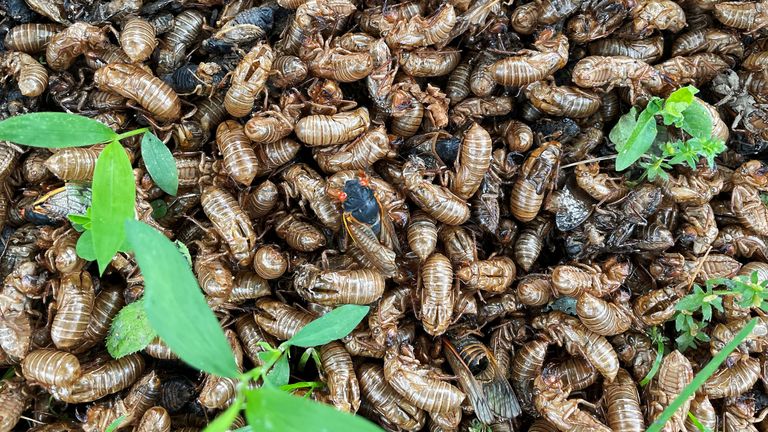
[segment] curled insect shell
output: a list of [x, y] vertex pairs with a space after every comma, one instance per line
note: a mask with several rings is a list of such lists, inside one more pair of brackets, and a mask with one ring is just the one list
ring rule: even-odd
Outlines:
[[[222, 409], [231, 404], [237, 395], [237, 388], [239, 381], [234, 378], [228, 378], [207, 374], [197, 400], [204, 407], [210, 409]], [[231, 330], [225, 330], [225, 335], [232, 349], [238, 369], [242, 370], [242, 365], [243, 351], [239, 341], [235, 332]]]
[[166, 360], [173, 360], [178, 359], [178, 356], [170, 350], [170, 348], [166, 345], [164, 341], [158, 337], [156, 337], [144, 348], [144, 352], [150, 356], [157, 359]]
[[113, 284], [109, 284], [103, 288], [95, 298], [90, 320], [84, 334], [85, 341], [74, 350], [76, 352], [83, 352], [103, 341], [109, 329], [113, 319], [125, 304], [121, 287]]
[[301, 311], [271, 298], [268, 297], [257, 300], [254, 314], [254, 318], [256, 322], [264, 331], [281, 340], [285, 340], [289, 339], [297, 332], [306, 325], [313, 320], [313, 316], [306, 312]]
[[56, 295], [57, 310], [51, 328], [51, 338], [58, 349], [73, 349], [81, 342], [87, 330], [91, 317], [94, 304], [94, 293], [93, 280], [88, 272], [82, 271], [64, 275], [60, 278]]
[[466, 397], [458, 388], [442, 380], [432, 367], [423, 365], [408, 352], [402, 354], [398, 352], [398, 347], [394, 347], [387, 350], [384, 361], [384, 375], [387, 382], [398, 393], [412, 404], [431, 413], [446, 413], [458, 407]]
[[212, 297], [220, 299], [228, 299], [232, 290], [234, 277], [229, 267], [221, 255], [211, 255], [207, 253], [200, 253], [195, 257], [194, 264], [194, 269], [198, 279], [200, 286], [206, 294]]
[[597, 381], [598, 375], [594, 368], [584, 359], [576, 357], [572, 357], [562, 362], [557, 364], [553, 368], [556, 372], [560, 374], [565, 385], [574, 390], [572, 391], [578, 391], [588, 387]]
[[76, 59], [79, 56], [87, 51], [92, 50], [105, 48], [109, 43], [105, 33], [102, 29], [83, 22], [78, 22], [71, 25], [51, 38], [46, 48], [46, 62], [49, 67], [56, 71], [62, 71], [68, 69]]
[[155, 28], [150, 22], [138, 17], [133, 17], [126, 22], [120, 35], [120, 44], [123, 50], [133, 62], [142, 62], [149, 58], [157, 45], [157, 41], [155, 33]]
[[61, 149], [52, 155], [44, 162], [47, 169], [60, 179], [67, 181], [88, 181], [92, 179], [95, 168], [96, 162], [103, 146], [95, 146], [91, 147], [81, 147]]
[[47, 386], [64, 386], [73, 383], [81, 374], [81, 370], [80, 363], [75, 355], [67, 352], [50, 349], [39, 349], [31, 352], [23, 359], [21, 373], [30, 383], [37, 383]]
[[568, 51], [569, 47], [568, 40], [565, 35], [556, 35], [553, 30], [546, 30], [541, 32], [534, 44], [540, 51], [530, 55], [514, 56], [499, 60], [492, 65], [490, 69], [496, 82], [505, 86], [521, 86], [542, 80], [564, 66], [568, 60]]
[[446, 94], [450, 100], [451, 105], [454, 105], [469, 96], [470, 92], [470, 77], [472, 70], [472, 64], [469, 62], [464, 62], [454, 68], [448, 79], [445, 90]]
[[145, 411], [135, 428], [136, 432], [171, 432], [171, 418], [168, 413], [163, 407], [155, 406]]
[[313, 115], [304, 117], [297, 122], [295, 129], [296, 136], [303, 142], [310, 147], [319, 146], [325, 146], [339, 144], [352, 140], [367, 130], [370, 123], [369, 114], [367, 108], [358, 108], [358, 109], [329, 116], [327, 115]]
[[437, 241], [437, 229], [435, 220], [423, 211], [419, 210], [412, 216], [407, 233], [408, 242], [411, 249], [423, 263], [435, 249]]
[[35, 54], [44, 50], [46, 46], [63, 27], [59, 25], [55, 24], [23, 23], [25, 24], [19, 24], [11, 28], [5, 36], [4, 43], [5, 47], [10, 50], [19, 51], [29, 54]]
[[379, 365], [368, 363], [364, 363], [356, 368], [360, 384], [360, 390], [366, 401], [370, 402], [377, 413], [383, 417], [389, 423], [407, 430], [419, 430], [424, 426], [426, 419], [425, 412], [405, 399], [398, 396], [395, 390], [385, 380], [383, 368]]
[[510, 287], [516, 275], [516, 270], [515, 265], [512, 259], [507, 257], [498, 256], [485, 260], [479, 260], [464, 265], [456, 270], [457, 277], [469, 287], [475, 289], [496, 293], [503, 293]]
[[[131, 387], [124, 398], [117, 400], [114, 404], [106, 403], [96, 404], [89, 407], [83, 427], [83, 432], [99, 432], [106, 429], [111, 424], [117, 421], [118, 426], [126, 426], [137, 421], [144, 412], [152, 406], [160, 394], [160, 381], [156, 372], [152, 371], [146, 374]], [[116, 420], [122, 417], [121, 421]]]
[[295, 215], [288, 213], [283, 213], [275, 216], [275, 232], [281, 238], [292, 248], [298, 251], [307, 252], [314, 251], [326, 245], [326, 240], [325, 236], [319, 228], [312, 224], [304, 221]]
[[256, 155], [249, 141], [244, 132], [243, 126], [236, 122], [231, 120], [227, 120], [218, 126], [216, 134], [216, 142], [219, 150], [223, 156], [224, 160], [224, 168], [234, 180], [246, 186], [250, 185], [258, 170], [257, 166], [258, 162]]
[[337, 409], [347, 412], [356, 412], [360, 405], [360, 394], [359, 383], [354, 368], [351, 356], [344, 346], [336, 340], [320, 347], [318, 351], [319, 356], [329, 393], [330, 400]]
[[529, 222], [536, 218], [548, 189], [552, 187], [551, 183], [559, 168], [561, 149], [559, 142], [552, 141], [537, 148], [529, 155], [522, 167], [519, 175], [510, 195], [510, 210], [517, 219], [524, 222]]
[[301, 82], [307, 77], [308, 71], [307, 65], [298, 57], [290, 55], [280, 55], [274, 61], [272, 67], [272, 73], [268, 81], [279, 88], [287, 88], [296, 85]]
[[40, 96], [46, 90], [48, 83], [48, 73], [45, 67], [40, 64], [35, 58], [28, 54], [23, 52], [6, 51], [0, 59], [0, 69], [4, 70], [7, 74], [12, 75], [15, 79], [22, 95], [30, 97]]
[[227, 244], [234, 258], [242, 265], [246, 265], [251, 262], [252, 254], [254, 250], [255, 236], [251, 222], [240, 206], [228, 192], [216, 186], [206, 187], [201, 196], [201, 203], [204, 211], [222, 238]]
[[630, 432], [639, 432], [645, 430], [645, 425], [640, 403], [640, 399], [635, 382], [626, 370], [620, 369], [614, 382], [606, 384], [606, 416], [608, 424], [615, 430]]
[[569, 391], [557, 370], [547, 367], [542, 372], [534, 381], [534, 402], [537, 409], [545, 419], [562, 430], [569, 430], [582, 428], [597, 432], [608, 432], [612, 430], [587, 411], [581, 409], [576, 405], [572, 410], [567, 408], [577, 401], [567, 399]]
[[136, 382], [144, 371], [145, 363], [143, 357], [139, 354], [131, 354], [116, 360], [111, 360], [81, 375], [68, 385], [52, 387], [50, 392], [56, 399], [70, 403], [78, 403], [91, 402], [113, 393], [119, 392]]
[[270, 46], [260, 42], [250, 50], [234, 70], [230, 86], [224, 98], [224, 106], [229, 114], [235, 117], [244, 117], [252, 110], [255, 98], [263, 89], [272, 66], [274, 54]]
[[452, 321], [454, 301], [453, 278], [453, 270], [450, 262], [447, 257], [439, 253], [433, 253], [425, 262], [422, 268], [421, 277], [423, 285], [421, 305], [422, 323], [426, 331], [432, 335], [439, 335], [445, 332]]
[[254, 258], [254, 269], [258, 275], [267, 280], [277, 279], [284, 274], [288, 267], [288, 263], [284, 254], [274, 245], [266, 245], [259, 248], [256, 252]]
[[517, 297], [522, 304], [533, 306], [542, 306], [548, 304], [552, 299], [553, 295], [551, 282], [549, 276], [538, 274], [531, 274], [524, 277], [518, 284], [516, 289]]
[[341, 270], [321, 270], [312, 265], [306, 264], [296, 268], [294, 275], [294, 287], [300, 296], [311, 302], [325, 305], [354, 304], [369, 304], [379, 299], [383, 295], [385, 284], [385, 278], [381, 273], [373, 269]]
[[9, 431], [14, 428], [21, 418], [23, 412], [27, 407], [30, 395], [26, 386], [26, 384], [22, 378], [9, 378], [0, 383], [0, 430], [5, 431]]
[[[693, 373], [690, 361], [679, 351], [674, 351], [665, 356], [657, 373], [649, 388], [650, 399], [647, 403], [647, 416], [649, 421], [655, 421], [670, 402], [680, 395], [683, 390], [693, 380]], [[685, 424], [692, 397], [684, 401], [669, 421], [681, 429], [685, 429]]]
[[171, 122], [179, 119], [181, 115], [181, 103], [177, 94], [165, 83], [142, 68], [136, 65], [120, 63], [106, 64], [97, 70], [94, 76], [94, 81], [99, 89], [115, 93], [136, 101], [158, 120]]
[[160, 74], [167, 74], [173, 72], [182, 63], [186, 53], [187, 48], [193, 44], [200, 34], [205, 21], [205, 17], [202, 12], [194, 9], [187, 9], [175, 16], [173, 25], [164, 37], [158, 53], [158, 65], [157, 69]]
[[448, 74], [457, 67], [461, 59], [461, 53], [457, 51], [437, 51], [429, 49], [423, 49], [415, 51], [400, 53], [400, 66], [404, 72], [413, 77], [421, 78], [428, 77], [436, 77], [443, 76]]
[[733, 360], [734, 364], [730, 366], [726, 364], [713, 374], [705, 383], [703, 388], [707, 395], [711, 399], [718, 399], [728, 397], [734, 397], [742, 394], [752, 387], [759, 377], [761, 372], [760, 363], [757, 359], [744, 355]]
[[246, 211], [250, 218], [255, 220], [266, 216], [277, 204], [279, 195], [278, 186], [270, 180], [266, 180], [249, 191], [245, 192], [244, 198], [241, 194], [242, 199], [241, 204], [244, 210]]
[[316, 148], [314, 155], [315, 159], [322, 170], [328, 173], [333, 173], [345, 170], [364, 169], [381, 159], [394, 157], [396, 153], [392, 148], [389, 137], [386, 133], [384, 126], [380, 126], [366, 132], [351, 142], [336, 147]]
[[460, 225], [469, 219], [470, 213], [466, 201], [460, 199], [447, 188], [433, 184], [423, 178], [422, 173], [425, 167], [422, 161], [409, 161], [404, 165], [402, 173], [408, 195], [419, 207], [437, 220], [449, 225]]

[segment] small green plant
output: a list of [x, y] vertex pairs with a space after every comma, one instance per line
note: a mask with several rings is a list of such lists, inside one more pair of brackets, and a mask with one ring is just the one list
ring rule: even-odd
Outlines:
[[725, 360], [752, 331], [757, 323], [757, 318], [752, 318], [738, 334], [699, 371], [695, 376], [690, 384], [684, 388], [682, 392], [673, 400], [671, 404], [664, 409], [662, 413], [648, 428], [645, 432], [660, 432], [666, 422], [670, 420], [677, 410], [688, 400], [693, 396], [696, 392], [719, 367]]
[[[768, 280], [759, 281], [759, 273], [755, 271], [748, 275], [737, 276], [731, 279], [727, 278], [718, 278], [707, 280], [704, 288], [694, 283], [692, 293], [682, 298], [676, 305], [675, 327], [679, 334], [676, 341], [678, 347], [681, 351], [697, 346], [697, 342], [709, 342], [709, 336], [703, 331], [711, 320], [714, 310], [723, 312], [723, 298], [727, 296], [733, 296], [741, 307], [759, 308], [768, 312]], [[720, 286], [725, 286], [728, 290], [715, 290]], [[697, 319], [694, 315], [701, 315], [701, 320]]]
[[132, 165], [119, 140], [142, 134], [141, 152], [148, 172], [158, 186], [171, 195], [176, 195], [178, 184], [178, 171], [170, 150], [153, 134], [146, 127], [119, 134], [100, 122], [74, 114], [51, 112], [41, 112], [12, 117], [0, 122], [0, 139], [28, 146], [48, 148], [66, 148], [108, 143], [99, 155], [92, 180], [92, 203], [85, 215], [71, 215], [70, 220], [86, 232], [79, 239], [77, 247], [78, 254], [85, 259], [96, 261], [102, 274], [117, 251], [127, 251], [124, 224], [125, 220], [134, 219], [136, 193]]
[[639, 383], [641, 387], [647, 386], [659, 370], [664, 354], [664, 344], [665, 338], [662, 333], [658, 329], [658, 327], [652, 327], [649, 335], [651, 339], [651, 341], [657, 345], [657, 354], [651, 369], [648, 373]]
[[[144, 298], [121, 309], [110, 330], [107, 345], [110, 353], [117, 358], [142, 349], [157, 335], [185, 362], [198, 369], [219, 376], [239, 379], [238, 393], [234, 403], [205, 428], [207, 432], [226, 431], [243, 408], [251, 430], [268, 431], [327, 431], [352, 430], [364, 432], [382, 431], [377, 426], [362, 418], [340, 412], [331, 407], [286, 393], [297, 388], [318, 388], [322, 383], [304, 382], [290, 384], [289, 347], [294, 346], [308, 348], [324, 344], [348, 335], [368, 313], [368, 306], [344, 305], [308, 324], [292, 338], [277, 347], [265, 346], [261, 366], [244, 373], [239, 370], [218, 320], [207, 304], [192, 270], [187, 246], [172, 242], [161, 233], [148, 225], [135, 220], [135, 186], [131, 163], [118, 140], [143, 133], [141, 150], [146, 167], [156, 184], [171, 194], [175, 194], [178, 183], [178, 172], [172, 154], [161, 141], [145, 129], [118, 134], [100, 123], [84, 117], [62, 113], [36, 113], [11, 118], [0, 122], [0, 139], [30, 146], [56, 148], [108, 143], [98, 158], [92, 184], [93, 197], [91, 206], [84, 215], [70, 215], [70, 219], [82, 232], [77, 244], [77, 253], [85, 259], [97, 261], [100, 272], [104, 271], [117, 251], [133, 253], [144, 278]], [[112, 431], [119, 423], [119, 418], [107, 428]], [[312, 355], [311, 351], [302, 357], [302, 364]]]
[[[650, 99], [645, 109], [638, 114], [637, 109], [633, 106], [629, 112], [621, 117], [609, 134], [609, 138], [616, 146], [618, 153], [615, 165], [617, 171], [622, 171], [639, 161], [639, 165], [645, 169], [643, 176], [653, 181], [656, 177], [668, 178], [667, 170], [678, 164], [686, 164], [694, 170], [701, 157], [705, 158], [710, 166], [714, 167], [714, 158], [726, 149], [724, 142], [712, 136], [713, 123], [708, 110], [693, 97], [699, 90], [692, 86], [687, 86], [674, 91], [666, 100], [656, 97]], [[667, 126], [672, 126], [683, 131], [689, 138], [685, 140], [667, 141]], [[664, 126], [657, 125], [659, 116]]]

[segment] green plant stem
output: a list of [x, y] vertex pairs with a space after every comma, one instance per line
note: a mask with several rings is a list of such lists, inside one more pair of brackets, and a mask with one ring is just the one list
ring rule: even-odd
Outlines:
[[732, 341], [727, 344], [721, 351], [717, 353], [707, 365], [697, 373], [692, 381], [662, 413], [657, 420], [655, 420], [645, 432], [659, 432], [667, 421], [672, 417], [685, 401], [692, 397], [695, 393], [718, 368], [725, 360], [730, 353], [735, 350], [740, 343], [751, 333], [757, 323], [757, 318], [753, 318], [735, 337]]
[[645, 377], [639, 383], [641, 387], [645, 386], [649, 383], [659, 370], [663, 358], [664, 352], [664, 345], [663, 341], [660, 337], [657, 343], [657, 354], [651, 369]]
[[143, 128], [142, 128], [126, 132], [123, 133], [118, 135], [115, 139], [117, 141], [133, 136], [137, 135], [142, 134], [149, 131], [149, 128], [145, 127]]

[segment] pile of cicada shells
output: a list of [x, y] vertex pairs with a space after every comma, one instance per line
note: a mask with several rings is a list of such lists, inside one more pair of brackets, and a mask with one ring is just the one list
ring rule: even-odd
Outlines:
[[[709, 278], [757, 273], [768, 279], [768, 210], [760, 198], [768, 189], [766, 101], [768, 97], [768, 3], [707, 0], [535, 0], [531, 2], [474, 1], [248, 0], [2, 0], [0, 118], [38, 111], [66, 111], [94, 118], [121, 132], [148, 126], [173, 149], [179, 171], [180, 194], [170, 197], [153, 184], [138, 153], [138, 137], [125, 140], [135, 168], [138, 217], [189, 248], [200, 284], [245, 371], [259, 364], [260, 341], [276, 346], [312, 319], [341, 304], [371, 305], [370, 315], [347, 338], [318, 348], [319, 366], [298, 367], [299, 352], [293, 353], [294, 380], [324, 381], [309, 397], [368, 418], [390, 431], [642, 431], [752, 316], [760, 316], [758, 328], [666, 425], [666, 431], [697, 431], [687, 412], [712, 430], [755, 431], [766, 404], [768, 319], [728, 298], [705, 331], [711, 341], [682, 353], [674, 349], [676, 301]], [[159, 339], [140, 352], [114, 361], [106, 353], [103, 340], [117, 311], [143, 294], [143, 279], [132, 256], [118, 253], [104, 276], [74, 253], [78, 235], [65, 216], [84, 213], [90, 202], [89, 184], [101, 146], [50, 151], [2, 143], [0, 150], [2, 237], [0, 309], [0, 364], [15, 369], [0, 385], [0, 430], [101, 431], [122, 415], [122, 431], [199, 431], [234, 399], [236, 382], [187, 369]], [[717, 167], [676, 168], [667, 180], [639, 181], [641, 170], [615, 173], [608, 134], [621, 114], [687, 84], [694, 84], [728, 150], [717, 158]], [[670, 340], [655, 379], [641, 387], [658, 353], [648, 334], [653, 327]]]

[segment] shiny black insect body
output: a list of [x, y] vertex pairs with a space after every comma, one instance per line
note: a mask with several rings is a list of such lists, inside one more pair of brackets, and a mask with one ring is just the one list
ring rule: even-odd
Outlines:
[[351, 179], [345, 183], [343, 191], [345, 195], [343, 202], [343, 207], [344, 211], [349, 213], [357, 220], [371, 226], [372, 230], [378, 235], [381, 230], [381, 209], [372, 189], [367, 184], [367, 182], [356, 179]]

